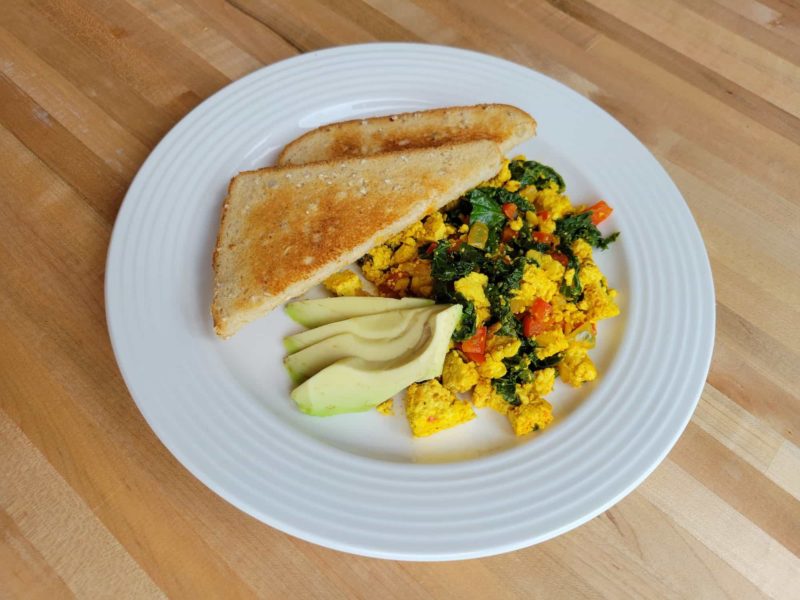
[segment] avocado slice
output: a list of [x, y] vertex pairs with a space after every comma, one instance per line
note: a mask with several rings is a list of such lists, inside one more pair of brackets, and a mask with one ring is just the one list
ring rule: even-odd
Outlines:
[[352, 333], [366, 339], [378, 339], [395, 337], [407, 328], [410, 319], [424, 312], [437, 312], [442, 310], [442, 306], [426, 306], [426, 307], [395, 310], [362, 316], [330, 323], [292, 335], [284, 339], [284, 345], [288, 353], [292, 353], [317, 343], [340, 333]]
[[323, 416], [368, 410], [394, 395], [412, 383], [432, 378], [441, 373], [451, 337], [461, 315], [461, 305], [453, 305], [431, 317], [427, 323], [429, 330], [423, 333], [423, 337], [418, 345], [399, 357], [386, 361], [369, 361], [362, 358], [351, 357], [342, 359], [323, 369], [292, 391], [291, 396], [301, 411], [313, 416]]
[[304, 300], [290, 303], [285, 306], [285, 311], [289, 317], [303, 326], [311, 328], [350, 318], [389, 311], [429, 306], [433, 304], [433, 300], [422, 298], [406, 298], [398, 299], [378, 297], [356, 296], [352, 297], [338, 297]]
[[[419, 312], [408, 320], [406, 327], [396, 336], [377, 339], [370, 339], [349, 331], [334, 335], [287, 356], [283, 361], [293, 381], [298, 384], [334, 362], [347, 357], [357, 357], [372, 361], [384, 361], [399, 357], [414, 348], [421, 340], [426, 329], [429, 318], [437, 311], [424, 310]], [[351, 323], [357, 319], [351, 319], [346, 322]]]

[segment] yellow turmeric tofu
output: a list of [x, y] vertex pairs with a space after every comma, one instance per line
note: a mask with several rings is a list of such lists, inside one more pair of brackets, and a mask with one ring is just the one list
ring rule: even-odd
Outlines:
[[514, 407], [507, 412], [507, 416], [512, 427], [516, 435], [523, 435], [546, 428], [553, 421], [552, 410], [552, 406], [545, 399], [541, 399], [535, 402]]
[[442, 376], [442, 384], [448, 389], [454, 392], [467, 392], [475, 386], [479, 378], [477, 369], [474, 362], [466, 362], [459, 356], [458, 352], [452, 350], [446, 355]]
[[424, 437], [469, 421], [476, 416], [470, 403], [457, 398], [454, 393], [442, 386], [436, 378], [422, 383], [412, 384], [408, 389], [406, 396], [406, 414], [412, 433], [414, 437]]
[[376, 409], [379, 413], [386, 416], [390, 416], [394, 414], [394, 399], [390, 398], [377, 406]]
[[323, 283], [324, 287], [337, 296], [354, 296], [360, 294], [362, 290], [361, 281], [357, 274], [349, 270], [346, 270], [329, 276]]

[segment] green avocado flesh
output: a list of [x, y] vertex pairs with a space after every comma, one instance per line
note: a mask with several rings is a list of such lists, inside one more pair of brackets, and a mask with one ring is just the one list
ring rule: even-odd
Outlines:
[[429, 306], [421, 308], [412, 308], [401, 310], [395, 310], [357, 317], [327, 324], [284, 338], [284, 345], [288, 353], [293, 353], [326, 339], [342, 333], [351, 333], [367, 339], [384, 339], [398, 336], [407, 328], [411, 319], [424, 312], [431, 313], [441, 310], [441, 307]]
[[306, 327], [311, 328], [355, 317], [380, 313], [389, 311], [414, 308], [433, 305], [433, 300], [422, 298], [407, 298], [399, 299], [376, 297], [341, 297], [305, 300], [290, 303], [285, 306], [285, 312], [296, 322]]
[[423, 336], [412, 349], [394, 358], [382, 361], [368, 360], [350, 355], [335, 362], [324, 368], [293, 390], [291, 396], [301, 410], [309, 415], [324, 416], [367, 410], [386, 400], [414, 382], [426, 380], [441, 374], [450, 339], [461, 315], [461, 305], [454, 305], [430, 316], [422, 332]]
[[[382, 339], [370, 339], [353, 332], [344, 332], [325, 339], [287, 356], [284, 360], [288, 372], [295, 383], [300, 383], [324, 368], [343, 358], [354, 357], [372, 361], [384, 361], [397, 358], [415, 349], [421, 342], [430, 317], [437, 311], [424, 310], [409, 318], [406, 327], [399, 335]], [[436, 307], [440, 310], [444, 307]]]

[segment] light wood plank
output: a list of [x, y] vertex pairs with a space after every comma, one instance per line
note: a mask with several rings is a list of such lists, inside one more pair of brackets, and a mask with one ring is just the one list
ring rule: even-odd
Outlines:
[[86, 597], [93, 596], [120, 597], [124, 596], [151, 597], [165, 597], [152, 581], [131, 558], [126, 551], [28, 441], [24, 435], [4, 413], [0, 411], [0, 478], [4, 482], [0, 492], [0, 506], [28, 542], [32, 544], [74, 594]]
[[631, 23], [646, 34], [764, 98], [795, 116], [800, 116], [800, 66], [761, 48], [749, 40], [675, 3], [667, 1], [645, 5], [633, 0], [592, 0], [598, 7]]
[[800, 589], [800, 558], [788, 550], [675, 464], [668, 459], [640, 488], [643, 496], [670, 516], [681, 526], [702, 536], [705, 545], [747, 578], [770, 597], [792, 599], [795, 590]]
[[195, 53], [202, 59], [230, 79], [237, 79], [261, 66], [261, 62], [227, 38], [205, 24], [203, 20], [179, 4], [165, 0], [128, 0], [129, 5], [133, 6]]

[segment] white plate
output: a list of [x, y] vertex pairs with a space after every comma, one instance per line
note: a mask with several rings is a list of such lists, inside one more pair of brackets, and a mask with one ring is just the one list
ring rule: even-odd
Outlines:
[[[624, 127], [588, 100], [555, 81], [519, 65], [465, 50], [423, 45], [377, 44], [336, 48], [307, 54], [266, 67], [228, 86], [195, 109], [170, 132], [148, 158], [130, 188], [116, 222], [108, 258], [106, 284], [107, 319], [116, 357], [131, 394], [158, 437], [193, 474], [226, 500], [266, 523], [311, 542], [362, 555], [411, 560], [446, 560], [491, 555], [543, 541], [585, 522], [625, 496], [657, 466], [681, 434], [698, 400], [710, 362], [714, 329], [714, 296], [708, 260], [699, 232], [681, 195], [657, 161]], [[524, 108], [539, 121], [538, 137], [518, 150], [561, 171], [575, 204], [605, 198], [616, 209], [603, 230], [621, 229], [621, 239], [597, 260], [619, 292], [622, 316], [602, 324], [595, 356], [601, 378], [578, 391], [561, 388], [553, 395], [558, 422], [538, 435], [515, 439], [503, 418], [486, 410], [466, 425], [420, 440], [412, 440], [403, 416], [388, 418], [374, 412], [317, 419], [299, 414], [288, 397], [289, 381], [282, 368], [281, 336], [298, 329], [278, 310], [224, 342], [215, 338], [210, 323], [211, 255], [226, 185], [236, 172], [272, 164], [282, 146], [306, 130], [331, 121], [424, 108], [501, 101]]]

